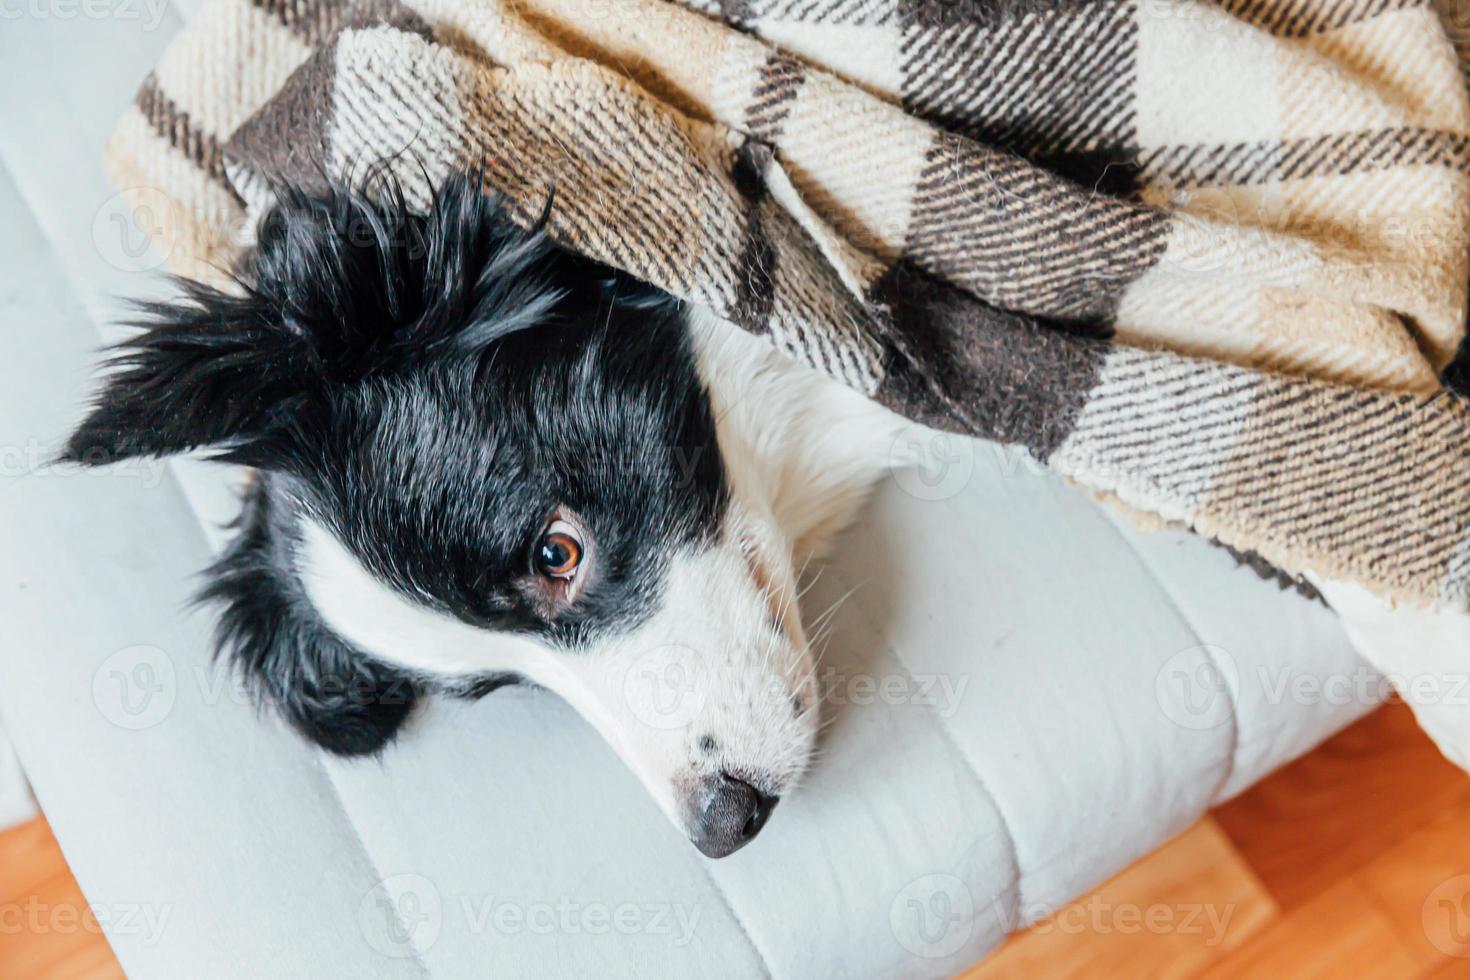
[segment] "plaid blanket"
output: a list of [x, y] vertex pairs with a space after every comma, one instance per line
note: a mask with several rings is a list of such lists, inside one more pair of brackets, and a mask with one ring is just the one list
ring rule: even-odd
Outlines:
[[308, 184], [385, 160], [419, 199], [450, 167], [476, 162], [528, 221], [556, 187], [553, 232], [564, 243], [705, 305], [916, 422], [1018, 445], [1097, 495], [1196, 531], [1289, 573], [1358, 584], [1395, 602], [1470, 610], [1470, 410], [1470, 347], [1465, 338], [1470, 225], [1470, 108], [1455, 46], [1433, 6], [1413, 0], [683, 0], [209, 0], [145, 82], [106, 148], [109, 172], [158, 223], [151, 230], [176, 272], [215, 281], [231, 264], [280, 178]]

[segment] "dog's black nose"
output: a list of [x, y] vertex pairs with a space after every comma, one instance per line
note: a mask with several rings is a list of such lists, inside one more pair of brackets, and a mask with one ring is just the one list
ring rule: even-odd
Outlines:
[[692, 842], [705, 855], [712, 858], [724, 857], [739, 849], [755, 837], [766, 823], [779, 798], [762, 792], [747, 782], [727, 773], [708, 779], [701, 788], [702, 794], [694, 813], [690, 834]]

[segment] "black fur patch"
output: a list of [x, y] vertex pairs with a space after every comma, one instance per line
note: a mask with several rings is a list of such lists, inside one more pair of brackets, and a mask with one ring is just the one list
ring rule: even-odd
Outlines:
[[[528, 633], [568, 648], [641, 621], [655, 604], [668, 555], [717, 534], [728, 491], [708, 399], [697, 374], [681, 304], [659, 290], [554, 245], [541, 228], [519, 229], [473, 173], [446, 181], [426, 215], [413, 212], [395, 188], [283, 190], [241, 272], [239, 297], [187, 282], [182, 302], [146, 306], [145, 332], [121, 346], [97, 406], [67, 444], [66, 458], [91, 463], [210, 447], [218, 458], [266, 472], [247, 503], [239, 539], [213, 570], [204, 597], [222, 604], [221, 645], [297, 728], [334, 752], [373, 752], [394, 735], [418, 689], [430, 684], [464, 695], [484, 693], [510, 678], [409, 679], [347, 646], [319, 621], [296, 580], [292, 559], [298, 521], [307, 516], [332, 532], [379, 580], [416, 602], [483, 628]], [[552, 612], [533, 597], [531, 555], [547, 518], [559, 507], [572, 509], [591, 533], [595, 559], [573, 602]], [[360, 685], [359, 694], [338, 694], [339, 682]], [[405, 693], [401, 703], [383, 699], [393, 689]]]
[[290, 571], [291, 521], [272, 500], [269, 477], [263, 475], [252, 484], [236, 525], [238, 534], [221, 558], [205, 572], [209, 583], [201, 590], [198, 600], [222, 606], [216, 632], [217, 654], [228, 656], [263, 702], [274, 706], [302, 734], [334, 753], [351, 755], [377, 752], [391, 739], [407, 716], [419, 692], [406, 674], [370, 659], [341, 641], [323, 624]]

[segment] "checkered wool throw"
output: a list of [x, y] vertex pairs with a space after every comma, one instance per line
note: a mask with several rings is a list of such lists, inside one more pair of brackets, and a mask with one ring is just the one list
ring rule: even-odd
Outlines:
[[1106, 498], [1184, 526], [1292, 573], [1358, 583], [1394, 601], [1470, 609], [1470, 410], [1470, 346], [1465, 339], [1470, 223], [1470, 106], [1447, 19], [1419, 0], [683, 0], [209, 0], [145, 82], [106, 150], [110, 174], [160, 221], [153, 233], [177, 272], [212, 280], [231, 264], [277, 178], [309, 184], [387, 159], [417, 198], [453, 165], [484, 163], [490, 181], [529, 219], [555, 185], [554, 234], [566, 244], [715, 310], [915, 421], [1025, 447], [1060, 473]]

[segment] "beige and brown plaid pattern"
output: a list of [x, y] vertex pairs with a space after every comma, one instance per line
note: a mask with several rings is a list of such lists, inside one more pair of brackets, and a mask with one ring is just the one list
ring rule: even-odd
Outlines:
[[269, 205], [271, 182], [348, 175], [385, 160], [417, 196], [451, 167], [473, 162], [529, 218], [555, 186], [554, 234], [569, 245], [706, 305], [911, 418], [946, 429], [1022, 445], [1079, 484], [1297, 573], [1357, 581], [1392, 599], [1470, 609], [1470, 410], [1470, 348], [1464, 343], [1470, 256], [1470, 108], [1455, 50], [1433, 6], [1399, 0], [1124, 0], [684, 0], [209, 0], [147, 81], [107, 150], [118, 183], [174, 202], [162, 235], [175, 270], [216, 279], [249, 236], [250, 217]]

